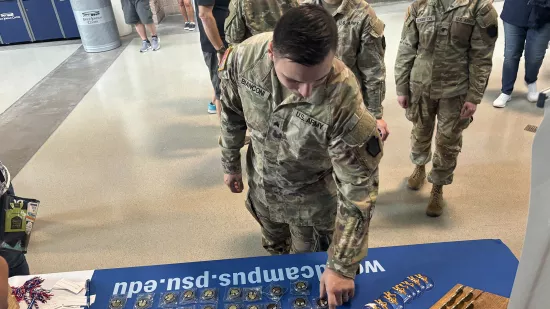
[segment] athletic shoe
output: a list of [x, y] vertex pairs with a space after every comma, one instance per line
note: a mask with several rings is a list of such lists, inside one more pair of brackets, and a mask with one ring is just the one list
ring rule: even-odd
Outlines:
[[151, 43], [147, 40], [143, 40], [142, 42], [142, 46], [140, 50], [141, 54], [142, 53], [149, 51], [152, 47], [151, 48]]
[[153, 36], [151, 40], [151, 46], [153, 51], [156, 51], [160, 49], [160, 38], [159, 40], [158, 36]]
[[511, 95], [506, 95], [508, 94], [501, 93], [499, 97], [495, 100], [494, 99], [493, 105], [494, 107], [501, 108], [505, 107], [508, 101], [509, 102], [511, 99]]
[[209, 114], [216, 114], [216, 107], [211, 101], [208, 105], [208, 110], [207, 110]]
[[184, 27], [185, 30], [190, 30], [190, 22], [185, 22]]
[[190, 22], [189, 29], [187, 30], [191, 31], [195, 31], [196, 25], [194, 22]]
[[528, 89], [527, 100], [530, 102], [537, 102], [539, 96], [539, 92], [537, 91], [537, 87], [536, 82], [532, 83], [527, 85]]

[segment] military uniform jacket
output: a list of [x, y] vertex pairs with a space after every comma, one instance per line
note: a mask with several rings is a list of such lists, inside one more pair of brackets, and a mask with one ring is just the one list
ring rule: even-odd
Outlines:
[[439, 0], [417, 0], [411, 4], [408, 10], [396, 61], [395, 68], [395, 78], [398, 95], [410, 95], [410, 93], [423, 93], [434, 99], [447, 98], [466, 94], [465, 102], [480, 103], [484, 93], [492, 67], [492, 57], [495, 44], [498, 34], [498, 15], [492, 5], [490, 0], [456, 0], [447, 8], [442, 7]]
[[301, 226], [314, 226], [332, 220], [336, 222], [332, 245], [330, 249], [328, 266], [353, 279], [361, 259], [366, 255], [368, 228], [377, 194], [378, 182], [378, 164], [382, 156], [382, 146], [376, 126], [376, 120], [363, 105], [360, 91], [352, 72], [339, 60], [335, 58], [333, 67], [324, 84], [314, 89], [312, 95], [306, 99], [293, 95], [283, 100], [281, 96], [281, 86], [267, 51], [273, 33], [265, 33], [250, 38], [227, 52], [220, 65], [222, 111], [220, 144], [222, 149], [222, 162], [225, 173], [232, 174], [241, 172], [240, 150], [243, 146], [246, 130], [250, 130], [251, 140], [247, 155], [247, 170], [251, 196], [265, 205], [267, 209], [256, 209], [257, 215], [272, 221]]
[[298, 6], [297, 0], [232, 0], [230, 4], [230, 13], [225, 22], [224, 28], [227, 42], [231, 44], [237, 44], [252, 36], [260, 33], [273, 31], [277, 22], [283, 14], [291, 8]]
[[[344, 62], [354, 73], [361, 86], [364, 102], [370, 112], [378, 119], [382, 118], [383, 114], [383, 110], [382, 103], [385, 97], [386, 85], [385, 87], [386, 69], [384, 61], [385, 49], [385, 40], [383, 33], [385, 26], [383, 22], [378, 18], [372, 7], [365, 0], [344, 0], [339, 8], [334, 12], [333, 16], [337, 24], [339, 41], [336, 56]], [[306, 0], [301, 4], [310, 3], [321, 5], [321, 0]]]

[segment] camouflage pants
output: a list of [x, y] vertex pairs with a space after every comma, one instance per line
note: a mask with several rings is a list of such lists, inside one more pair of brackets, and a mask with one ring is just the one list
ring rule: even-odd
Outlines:
[[425, 165], [431, 160], [432, 154], [432, 139], [437, 120], [437, 128], [435, 140], [435, 151], [433, 155], [433, 166], [431, 171], [428, 176], [428, 181], [437, 185], [447, 185], [452, 183], [453, 179], [453, 173], [457, 164], [457, 159], [462, 147], [462, 131], [467, 128], [473, 119], [462, 119], [460, 116], [461, 110], [464, 104], [465, 96], [463, 95], [450, 98], [436, 100], [430, 99], [428, 95], [420, 95], [415, 98], [414, 93], [411, 99], [411, 104], [407, 109], [407, 118], [414, 123], [411, 135], [411, 153], [410, 158], [415, 165]]
[[302, 253], [327, 251], [331, 242], [334, 229], [334, 221], [325, 223], [327, 225], [311, 226], [298, 226], [275, 222], [263, 217], [258, 216], [257, 207], [266, 207], [249, 196], [246, 202], [246, 207], [260, 225], [262, 233], [262, 245], [271, 255], [278, 255], [292, 253]]

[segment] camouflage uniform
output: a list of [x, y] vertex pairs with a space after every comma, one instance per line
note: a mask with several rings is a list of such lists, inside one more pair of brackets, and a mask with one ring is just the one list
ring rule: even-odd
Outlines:
[[[383, 35], [385, 25], [377, 16], [372, 7], [365, 0], [344, 0], [339, 8], [334, 12], [333, 16], [337, 24], [339, 41], [336, 56], [340, 59], [353, 71], [361, 86], [364, 102], [367, 108], [377, 119], [381, 119], [383, 115], [382, 101], [384, 100], [386, 88], [385, 86], [386, 70], [384, 62], [385, 48], [385, 39]], [[322, 5], [322, 0], [306, 0], [301, 4], [310, 3]]]
[[273, 31], [277, 22], [283, 14], [291, 8], [298, 6], [298, 0], [263, 0], [259, 1], [249, 0], [232, 0], [230, 4], [230, 13], [228, 17], [225, 21], [225, 29], [226, 41], [231, 44], [237, 44], [254, 35], [265, 32]]
[[395, 66], [395, 77], [398, 95], [410, 97], [406, 115], [409, 120], [413, 122], [411, 161], [417, 165], [424, 165], [431, 160], [431, 144], [435, 123], [437, 117], [436, 149], [433, 160], [433, 168], [427, 179], [435, 185], [446, 185], [452, 183], [453, 173], [462, 144], [462, 131], [467, 128], [473, 119], [460, 119], [460, 113], [465, 102], [480, 103], [487, 85], [492, 66], [492, 56], [498, 33], [498, 16], [490, 0], [457, 0], [448, 6], [441, 5], [441, 0], [416, 0], [408, 9]]
[[368, 246], [367, 240], [369, 224], [378, 192], [378, 164], [382, 156], [382, 146], [376, 126], [376, 120], [364, 107], [359, 87], [352, 72], [340, 61], [335, 58], [332, 70], [324, 84], [314, 89], [311, 96], [304, 99], [293, 94], [284, 100], [281, 96], [282, 85], [279, 81], [267, 52], [273, 33], [265, 33], [250, 38], [227, 52], [220, 65], [220, 76], [222, 83], [221, 149], [224, 172], [230, 174], [241, 173], [240, 149], [244, 146], [245, 130], [250, 129], [251, 142], [247, 154], [247, 170], [249, 186], [247, 207], [262, 227], [263, 243], [267, 250], [275, 254], [326, 250], [331, 241], [327, 266], [350, 278], [354, 277], [360, 261], [366, 254]]

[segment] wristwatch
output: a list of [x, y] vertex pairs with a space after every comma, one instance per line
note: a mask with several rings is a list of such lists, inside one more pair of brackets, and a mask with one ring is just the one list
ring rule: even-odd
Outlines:
[[219, 54], [223, 54], [221, 55], [225, 54], [225, 53], [227, 49], [225, 46], [222, 46], [221, 48], [217, 50], [218, 55]]

